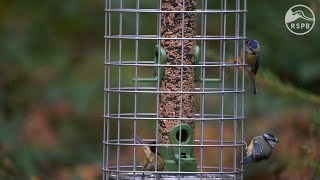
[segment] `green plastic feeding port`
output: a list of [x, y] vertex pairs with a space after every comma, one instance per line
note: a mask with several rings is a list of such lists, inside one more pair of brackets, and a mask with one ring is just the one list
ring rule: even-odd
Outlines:
[[[166, 52], [162, 46], [156, 45], [154, 48], [154, 68], [153, 72], [154, 76], [150, 78], [132, 78], [132, 81], [145, 82], [157, 82], [159, 78], [161, 81], [164, 74], [164, 66], [160, 66], [158, 72], [158, 64], [164, 65], [166, 64], [167, 56]], [[213, 83], [217, 83], [221, 82], [221, 80], [217, 78], [202, 78], [201, 72], [201, 68], [200, 66], [196, 66], [195, 69], [195, 81], [200, 82]], [[196, 45], [195, 48], [195, 65], [200, 65], [200, 49], [198, 45]], [[160, 62], [158, 63], [158, 59], [160, 58]]]
[[[197, 170], [197, 165], [196, 161], [194, 157], [194, 151], [192, 146], [186, 146], [180, 147], [180, 153], [179, 150], [179, 146], [172, 146], [170, 147], [163, 147], [159, 148], [160, 153], [163, 157], [165, 162], [165, 171], [178, 171], [179, 163], [179, 157], [180, 159], [180, 171], [185, 172], [196, 172]], [[189, 125], [185, 124], [181, 124], [181, 145], [193, 145], [194, 138], [194, 134], [192, 129]], [[180, 125], [173, 126], [169, 133], [169, 137], [170, 143], [175, 145], [179, 145], [180, 129]]]
[[[154, 48], [154, 76], [151, 78], [135, 78], [131, 79], [134, 81], [143, 82], [157, 82], [159, 78], [161, 80], [163, 76], [164, 72], [164, 66], [160, 66], [159, 69], [159, 75], [158, 72], [158, 60], [160, 56], [160, 60], [159, 64], [162, 65], [164, 65], [166, 63], [167, 57], [165, 50], [161, 46], [157, 45]], [[160, 49], [160, 54], [159, 52]]]
[[[204, 82], [213, 83], [217, 83], [221, 82], [221, 80], [217, 78], [202, 78], [201, 72], [201, 68], [200, 66], [196, 66], [195, 69], [195, 80], [198, 82]], [[195, 50], [195, 65], [200, 65], [200, 49], [198, 45], [196, 45]]]

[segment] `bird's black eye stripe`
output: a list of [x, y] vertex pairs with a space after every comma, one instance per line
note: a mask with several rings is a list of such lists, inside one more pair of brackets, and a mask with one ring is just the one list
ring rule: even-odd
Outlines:
[[258, 54], [249, 46], [248, 45], [249, 49], [253, 52], [254, 55]]

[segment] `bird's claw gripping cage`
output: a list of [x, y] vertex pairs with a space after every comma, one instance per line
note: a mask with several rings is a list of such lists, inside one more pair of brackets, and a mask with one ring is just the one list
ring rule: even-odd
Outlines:
[[[104, 127], [103, 148], [103, 179], [243, 179], [243, 167], [242, 163], [244, 143], [243, 135], [244, 123], [244, 72], [240, 69], [246, 64], [235, 61], [239, 58], [245, 59], [241, 54], [245, 40], [246, 8], [246, 0], [238, 0], [230, 2], [226, 0], [215, 1], [201, 0], [106, 0], [105, 45]], [[142, 145], [136, 143], [132, 136], [142, 137], [147, 146], [150, 142], [155, 141], [156, 150], [163, 158], [165, 162], [165, 171], [143, 171], [141, 164], [143, 160]], [[233, 57], [231, 61], [227, 56]]]

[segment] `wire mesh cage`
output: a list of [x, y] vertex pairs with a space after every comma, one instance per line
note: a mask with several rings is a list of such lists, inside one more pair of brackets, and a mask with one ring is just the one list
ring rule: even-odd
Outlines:
[[[234, 59], [245, 59], [241, 52], [244, 46], [246, 33], [246, 0], [229, 1], [225, 0], [218, 1], [198, 0], [106, 0], [105, 16], [105, 73], [104, 102], [103, 173], [103, 179], [243, 179], [243, 166], [240, 162], [243, 158], [244, 141], [243, 137], [244, 121], [244, 72], [240, 69], [245, 65]], [[143, 148], [151, 149], [153, 153], [160, 155], [151, 160], [144, 153]], [[155, 164], [153, 168], [146, 167], [146, 156], [149, 163], [153, 160]], [[137, 136], [143, 140], [141, 145]], [[158, 165], [163, 160], [163, 165]]]

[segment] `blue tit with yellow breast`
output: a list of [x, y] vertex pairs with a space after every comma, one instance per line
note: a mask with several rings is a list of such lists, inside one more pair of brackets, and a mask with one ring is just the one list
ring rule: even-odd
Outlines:
[[256, 75], [259, 67], [259, 52], [260, 46], [258, 41], [254, 39], [249, 39], [245, 41], [245, 59], [247, 65], [249, 65], [245, 67], [246, 71], [247, 71], [252, 82], [252, 92], [255, 96], [257, 93], [255, 78]]
[[[160, 155], [158, 151], [157, 156], [157, 161], [156, 158], [156, 146], [152, 146], [151, 144], [156, 144], [156, 142], [153, 142], [149, 145], [151, 146], [142, 146], [145, 155], [143, 165], [143, 171], [155, 171], [156, 169], [156, 160], [157, 162], [157, 171], [163, 171], [165, 167], [165, 163], [163, 159]], [[140, 144], [145, 144], [141, 138], [137, 136], [135, 138], [137, 143]]]
[[277, 138], [272, 134], [268, 133], [263, 134], [263, 135], [253, 138], [249, 146], [246, 147], [246, 152], [247, 156], [245, 158], [244, 156], [243, 163], [245, 165], [247, 165], [252, 162], [260, 162], [258, 161], [269, 159], [272, 154], [272, 151], [275, 145], [279, 142]]

